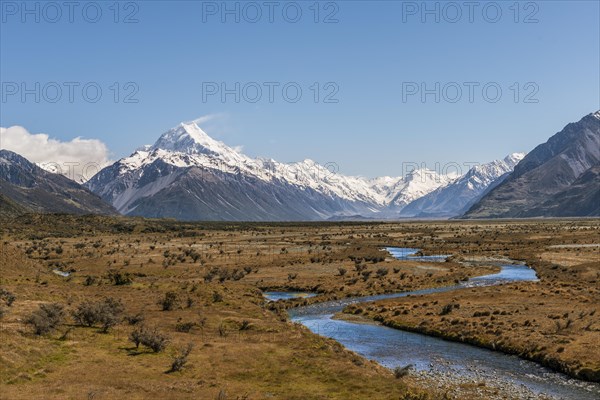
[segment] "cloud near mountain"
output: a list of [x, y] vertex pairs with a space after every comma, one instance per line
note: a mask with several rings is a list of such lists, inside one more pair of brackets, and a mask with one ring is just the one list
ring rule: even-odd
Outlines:
[[97, 139], [85, 139], [78, 137], [66, 142], [55, 139], [44, 133], [33, 134], [23, 127], [19, 126], [13, 126], [8, 128], [0, 127], [0, 149], [12, 151], [24, 157], [47, 171], [58, 173], [78, 182], [84, 182], [110, 163], [108, 147], [101, 141]]

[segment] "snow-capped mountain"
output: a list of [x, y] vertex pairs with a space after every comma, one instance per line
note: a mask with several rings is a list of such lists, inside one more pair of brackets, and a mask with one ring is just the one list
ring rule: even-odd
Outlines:
[[447, 217], [461, 215], [487, 192], [500, 183], [526, 155], [523, 153], [513, 153], [501, 160], [497, 160], [472, 167], [467, 173], [415, 200], [402, 209], [401, 215], [407, 217]]
[[320, 165], [311, 160], [288, 164], [266, 159], [253, 159], [212, 138], [194, 123], [183, 123], [161, 135], [154, 145], [141, 147], [131, 155], [104, 169], [86, 183], [87, 187], [113, 205], [123, 214], [153, 217], [171, 217], [189, 220], [213, 219], [250, 220], [317, 220], [337, 216], [377, 214], [392, 203], [397, 211], [411, 201], [447, 183], [450, 178], [425, 170], [416, 170], [405, 177], [368, 179], [341, 175], [328, 166]]
[[[133, 154], [102, 170], [87, 183], [88, 187], [113, 205], [123, 214], [149, 216], [146, 204], [158, 198], [170, 197], [167, 193], [180, 186], [184, 196], [191, 204], [185, 210], [165, 209], [149, 213], [153, 216], [168, 216], [186, 219], [267, 219], [274, 215], [276, 219], [319, 219], [338, 214], [372, 212], [385, 205], [386, 193], [373, 191], [369, 182], [360, 178], [340, 175], [310, 160], [289, 164], [280, 163], [274, 160], [254, 159], [238, 152], [221, 142], [214, 140], [195, 124], [181, 124], [162, 135], [153, 146], [142, 147]], [[185, 201], [172, 198], [169, 204], [176, 203], [178, 207], [184, 207]], [[197, 182], [184, 184], [195, 175]], [[286, 203], [281, 199], [290, 197]], [[214, 197], [208, 196], [209, 191]]]
[[551, 216], [555, 217], [570, 216], [597, 216], [600, 212], [600, 187], [598, 179], [600, 175], [600, 110], [585, 116], [577, 122], [567, 124], [561, 131], [555, 134], [545, 143], [539, 145], [524, 157], [509, 176], [472, 206], [464, 216], [468, 218], [502, 218]]
[[426, 169], [418, 169], [410, 172], [403, 180], [401, 186], [389, 204], [390, 209], [402, 210], [407, 205], [414, 201], [451, 182], [455, 176], [449, 175], [443, 175], [439, 174], [434, 171]]

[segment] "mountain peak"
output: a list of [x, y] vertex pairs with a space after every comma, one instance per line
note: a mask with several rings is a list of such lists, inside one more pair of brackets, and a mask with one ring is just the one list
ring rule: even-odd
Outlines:
[[224, 144], [213, 139], [200, 128], [199, 126], [193, 123], [181, 123], [176, 127], [171, 129], [163, 134], [151, 148], [153, 150], [160, 149], [164, 150], [189, 154], [202, 154], [217, 155], [224, 151], [235, 151], [229, 148]]
[[517, 152], [509, 154], [502, 160], [506, 163], [511, 167], [513, 167], [521, 161], [526, 155], [526, 153], [518, 152]]

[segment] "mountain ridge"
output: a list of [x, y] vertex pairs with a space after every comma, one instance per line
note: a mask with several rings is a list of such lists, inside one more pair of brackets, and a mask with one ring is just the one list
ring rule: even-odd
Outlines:
[[[560, 194], [568, 192], [573, 184], [586, 172], [600, 165], [600, 111], [585, 115], [580, 121], [570, 123], [543, 143], [537, 146], [515, 167], [513, 172], [499, 185], [484, 196], [464, 214], [464, 218], [507, 218], [551, 216], [563, 216], [561, 209], [570, 209], [573, 205], [568, 203], [572, 196]], [[599, 189], [594, 183], [593, 175], [587, 183], [590, 187], [592, 198], [597, 198]], [[576, 216], [572, 212], [568, 212], [569, 216]], [[553, 199], [561, 204], [553, 203]]]
[[497, 160], [484, 164], [474, 166], [465, 173], [447, 184], [413, 201], [401, 210], [400, 217], [451, 217], [462, 214], [485, 193], [490, 186], [499, 184], [524, 157], [526, 153], [512, 153], [501, 160]]
[[0, 149], [0, 192], [2, 196], [2, 203], [10, 213], [15, 215], [27, 212], [58, 213], [92, 214], [117, 215], [116, 210], [86, 188], [60, 174], [49, 172], [39, 167], [25, 158], [9, 150]]
[[134, 152], [102, 170], [85, 184], [88, 188], [116, 207], [122, 214], [158, 217], [165, 216], [190, 220], [198, 219], [303, 220], [345, 219], [355, 215], [364, 218], [395, 218], [402, 209], [410, 203], [453, 181], [457, 177], [445, 175], [426, 169], [416, 169], [400, 177], [383, 177], [370, 179], [340, 174], [309, 159], [292, 163], [282, 163], [272, 159], [251, 158], [212, 138], [194, 123], [182, 123], [160, 135], [154, 144], [141, 147]]

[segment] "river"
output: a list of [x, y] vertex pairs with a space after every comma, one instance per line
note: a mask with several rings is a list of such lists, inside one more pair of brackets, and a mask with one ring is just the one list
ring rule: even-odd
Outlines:
[[[417, 372], [431, 376], [438, 376], [457, 381], [462, 380], [485, 381], [493, 385], [501, 386], [520, 398], [544, 395], [557, 399], [596, 400], [600, 398], [600, 385], [572, 379], [563, 374], [552, 371], [536, 363], [510, 355], [470, 345], [453, 342], [421, 334], [408, 332], [374, 324], [359, 323], [333, 319], [334, 315], [350, 304], [363, 303], [384, 299], [457, 290], [477, 286], [490, 286], [519, 281], [536, 281], [537, 277], [534, 270], [525, 265], [500, 265], [501, 272], [474, 278], [456, 285], [408, 292], [345, 299], [318, 303], [289, 310], [290, 319], [305, 326], [317, 334], [334, 339], [350, 350], [390, 368], [412, 365]], [[387, 248], [388, 252], [398, 259], [428, 262], [443, 261], [446, 256], [411, 256], [419, 249], [397, 248]], [[270, 301], [294, 297], [293, 292], [269, 292], [264, 294]]]

